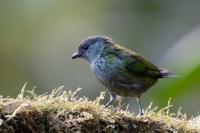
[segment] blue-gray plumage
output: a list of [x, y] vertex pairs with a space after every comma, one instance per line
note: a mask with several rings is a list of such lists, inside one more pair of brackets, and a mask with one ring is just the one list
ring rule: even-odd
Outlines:
[[139, 99], [141, 95], [146, 91], [153, 85], [154, 85], [159, 78], [170, 77], [172, 73], [165, 69], [161, 69], [156, 66], [136, 53], [125, 48], [117, 44], [109, 38], [104, 36], [93, 36], [89, 37], [82, 41], [77, 51], [72, 55], [72, 59], [78, 58], [82, 58], [87, 60], [90, 64], [92, 70], [95, 74], [98, 79], [103, 85], [107, 87], [110, 93], [110, 101], [105, 105], [108, 106], [112, 103], [112, 101], [116, 99], [116, 95], [125, 96], [136, 97], [140, 107], [140, 114], [143, 114], [141, 104]]

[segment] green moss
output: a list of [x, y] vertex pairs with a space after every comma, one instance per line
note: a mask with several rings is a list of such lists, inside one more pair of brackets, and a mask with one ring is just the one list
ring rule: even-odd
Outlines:
[[140, 132], [144, 133], [146, 132], [150, 133], [159, 132], [163, 133], [168, 132], [181, 132], [179, 133], [191, 132], [196, 133], [200, 132], [200, 117], [193, 118], [188, 120], [185, 114], [182, 114], [179, 110], [177, 114], [169, 113], [169, 108], [172, 106], [169, 101], [167, 106], [158, 112], [156, 108], [152, 108], [152, 103], [146, 110], [145, 115], [141, 116], [136, 116], [131, 113], [127, 111], [112, 108], [112, 107], [107, 108], [103, 105], [100, 104], [100, 101], [104, 99], [104, 92], [98, 97], [93, 101], [91, 101], [86, 98], [82, 97], [78, 97], [77, 94], [80, 90], [79, 88], [74, 92], [68, 91], [64, 91], [63, 87], [53, 90], [51, 94], [37, 95], [32, 91], [26, 91], [27, 95], [25, 97], [25, 85], [20, 93], [17, 98], [0, 98], [0, 132], [54, 132], [58, 133], [63, 132], [73, 132], [77, 131], [82, 132], [93, 132], [97, 131], [102, 132]]

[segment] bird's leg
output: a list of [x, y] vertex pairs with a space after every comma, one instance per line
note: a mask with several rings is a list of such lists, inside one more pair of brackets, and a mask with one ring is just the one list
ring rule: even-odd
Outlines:
[[142, 115], [144, 115], [144, 114], [140, 100], [140, 97], [136, 97], [136, 99], [139, 105], [139, 109], [140, 115], [139, 113], [140, 117]]
[[116, 94], [113, 93], [109, 91], [110, 97], [110, 101], [104, 106], [107, 107], [115, 100], [116, 100]]

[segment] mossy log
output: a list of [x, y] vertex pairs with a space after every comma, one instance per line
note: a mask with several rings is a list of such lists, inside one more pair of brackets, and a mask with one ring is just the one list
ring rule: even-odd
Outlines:
[[72, 132], [91, 133], [100, 133], [98, 132], [107, 133], [174, 133], [186, 133], [184, 132], [192, 133], [196, 133], [200, 132], [200, 118], [198, 117], [191, 120], [187, 120], [185, 115], [179, 113], [176, 117], [172, 114], [169, 113], [169, 109], [170, 105], [163, 109], [157, 112], [149, 106], [146, 111], [145, 115], [141, 116], [136, 116], [129, 112], [118, 109], [111, 107], [107, 108], [103, 105], [100, 104], [100, 102], [104, 97], [104, 93], [101, 93], [100, 97], [93, 101], [91, 101], [86, 98], [80, 98], [76, 96], [79, 89], [75, 92], [70, 92], [62, 91], [62, 87], [55, 90], [50, 94], [46, 94], [38, 96], [32, 91], [28, 91], [28, 95], [24, 96], [24, 88], [22, 89], [22, 93], [16, 98], [0, 98], [0, 133], [68, 133]]

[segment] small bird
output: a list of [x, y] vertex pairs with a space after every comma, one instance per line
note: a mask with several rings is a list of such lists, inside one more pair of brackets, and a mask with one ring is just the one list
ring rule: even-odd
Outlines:
[[149, 61], [145, 59], [135, 52], [131, 51], [126, 48], [115, 43], [111, 38], [104, 36], [90, 36], [83, 40], [80, 45], [78, 49], [71, 57], [73, 59], [82, 58], [88, 61], [92, 70], [95, 74], [98, 80], [107, 88], [110, 95], [110, 100], [105, 106], [107, 107], [115, 100], [117, 95], [125, 97], [135, 97], [139, 105], [139, 109], [140, 115], [144, 114], [141, 104], [140, 99], [141, 95], [145, 92], [152, 86], [156, 83], [159, 78], [164, 78], [171, 77], [174, 73], [167, 70], [166, 69], [162, 69], [156, 66]]

